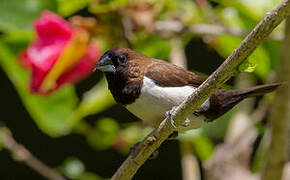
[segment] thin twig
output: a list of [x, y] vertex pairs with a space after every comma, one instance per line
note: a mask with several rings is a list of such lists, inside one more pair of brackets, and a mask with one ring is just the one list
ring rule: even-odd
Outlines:
[[194, 154], [193, 152], [192, 143], [184, 140], [182, 140], [179, 142], [180, 146], [181, 160], [182, 172], [182, 176], [183, 180], [200, 180], [201, 178], [199, 163], [197, 158]]
[[185, 52], [183, 46], [181, 37], [175, 36], [171, 38], [171, 47], [170, 58], [170, 62], [178, 66], [182, 67], [186, 69], [187, 68], [187, 64]]
[[[246, 59], [273, 30], [277, 26], [290, 14], [290, 0], [284, 0], [271, 12], [267, 13], [261, 22], [254, 28], [240, 45], [224, 62], [203, 84], [199, 86], [193, 94], [179, 106], [175, 110], [172, 114], [172, 117], [177, 127], [180, 127], [184, 123], [185, 119], [189, 116], [216, 90], [233, 75], [235, 68]], [[161, 144], [175, 129], [171, 124], [168, 117], [162, 121], [160, 125], [143, 140], [136, 149], [136, 163], [133, 161], [131, 156], [128, 157], [114, 175], [111, 179], [126, 180], [131, 179], [140, 167]]]
[[126, 42], [128, 47], [132, 49], [132, 44], [130, 38], [131, 36], [132, 38], [132, 33], [133, 35], [132, 30], [133, 26], [131, 21], [129, 17], [130, 16], [124, 15], [121, 20], [122, 29], [122, 33], [123, 37], [124, 38]]
[[288, 83], [288, 85], [282, 87], [277, 90], [272, 108], [270, 114], [270, 133], [271, 135], [270, 140], [270, 144], [269, 148], [266, 152], [266, 156], [265, 165], [262, 172], [262, 180], [266, 180], [281, 179], [282, 175], [283, 168], [287, 160], [288, 152], [287, 150], [288, 146], [288, 131], [290, 127], [290, 90], [289, 86], [290, 82], [290, 68], [289, 70], [290, 62], [290, 45], [289, 47], [290, 39], [290, 18], [288, 17], [286, 21], [285, 38], [282, 44], [281, 56], [277, 70], [277, 81], [283, 81]]
[[[157, 21], [155, 24], [155, 31], [161, 34], [178, 33], [184, 32], [184, 31], [192, 34], [196, 36], [213, 35], [213, 36], [220, 35], [231, 35], [235, 36], [242, 37], [246, 36], [249, 32], [250, 31], [239, 29], [241, 28], [229, 27], [225, 27], [220, 25], [204, 24], [198, 24], [190, 26], [186, 26], [181, 23], [182, 22], [176, 21]], [[279, 33], [277, 32], [268, 36], [267, 39], [278, 41], [282, 40], [284, 36], [283, 33]]]
[[6, 127], [0, 127], [0, 133], [1, 137], [0, 137], [3, 144], [3, 147], [8, 150], [16, 157], [18, 161], [20, 161], [24, 163], [35, 171], [37, 172], [44, 177], [51, 180], [65, 180], [65, 178], [59, 173], [55, 170], [49, 167], [45, 164], [39, 160], [28, 150], [22, 145], [17, 143], [14, 138], [13, 138], [10, 130]]

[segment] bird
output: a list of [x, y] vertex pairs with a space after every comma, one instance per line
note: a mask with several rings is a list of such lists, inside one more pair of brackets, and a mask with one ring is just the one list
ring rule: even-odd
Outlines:
[[[96, 69], [104, 72], [107, 80], [109, 89], [116, 102], [122, 105], [145, 123], [156, 127], [167, 116], [179, 105], [191, 95], [206, 79], [195, 73], [165, 61], [148, 57], [129, 48], [114, 48], [105, 52], [96, 64]], [[195, 112], [186, 119], [182, 126], [176, 127], [172, 121], [172, 125], [175, 126], [177, 132], [185, 131], [201, 127], [204, 123], [213, 121], [227, 112], [244, 99], [250, 97], [260, 96], [273, 91], [283, 83], [269, 83], [271, 84], [260, 85], [244, 89], [229, 90], [221, 89], [216, 90]]]

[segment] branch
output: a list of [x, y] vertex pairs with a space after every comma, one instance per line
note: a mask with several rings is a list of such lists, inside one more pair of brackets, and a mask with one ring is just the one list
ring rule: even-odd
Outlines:
[[0, 138], [2, 144], [3, 142], [3, 147], [10, 151], [17, 159], [18, 160], [24, 163], [28, 166], [30, 167], [44, 177], [51, 180], [66, 180], [63, 176], [53, 169], [49, 167], [34, 156], [22, 145], [17, 143], [14, 138], [13, 138], [9, 129], [5, 127], [0, 127]]
[[283, 168], [287, 160], [287, 154], [288, 134], [288, 130], [290, 127], [290, 112], [289, 114], [290, 106], [290, 90], [289, 86], [290, 80], [290, 72], [289, 68], [290, 64], [290, 45], [289, 47], [290, 39], [290, 18], [287, 18], [286, 22], [285, 37], [284, 41], [283, 41], [280, 60], [277, 69], [277, 81], [283, 81], [288, 83], [288, 86], [284, 86], [278, 89], [275, 95], [273, 106], [272, 110], [270, 114], [270, 124], [271, 122], [270, 131], [271, 137], [269, 149], [267, 150], [266, 155], [265, 167], [263, 168], [262, 175], [262, 180], [281, 179]]
[[[246, 36], [249, 32], [249, 31], [234, 27], [225, 27], [220, 25], [204, 24], [198, 24], [190, 26], [186, 26], [181, 23], [182, 22], [176, 21], [157, 21], [155, 24], [155, 31], [162, 34], [175, 33], [187, 32], [197, 36], [211, 35], [213, 36], [222, 35], [226, 35], [226, 34], [235, 36], [242, 37]], [[266, 38], [268, 39], [278, 41], [283, 40], [283, 33], [279, 33], [277, 32], [268, 36], [270, 37]]]
[[[202, 85], [179, 106], [175, 110], [172, 114], [172, 116], [177, 127], [181, 126], [187, 117], [191, 114], [216, 90], [233, 75], [235, 68], [246, 59], [271, 32], [274, 28], [280, 24], [282, 20], [290, 14], [290, 0], [285, 0], [277, 6], [272, 12], [267, 13], [263, 19], [246, 38], [239, 46], [224, 62]], [[140, 167], [161, 144], [175, 129], [171, 124], [169, 118], [165, 118], [156, 129], [152, 132], [140, 143], [136, 149], [136, 163], [133, 161], [131, 156], [128, 157], [117, 171], [112, 178], [114, 180], [125, 180], [131, 179]]]
[[183, 43], [181, 37], [175, 36], [171, 38], [171, 44], [170, 61], [171, 63], [176, 65], [180, 67], [187, 68], [187, 62], [185, 52], [183, 47]]

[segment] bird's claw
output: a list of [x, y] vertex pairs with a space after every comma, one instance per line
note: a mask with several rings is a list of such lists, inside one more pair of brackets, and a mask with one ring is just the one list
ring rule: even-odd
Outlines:
[[200, 111], [197, 111], [197, 110], [193, 113], [195, 116], [199, 116], [200, 115]]
[[[173, 127], [176, 128], [178, 127], [176, 126], [172, 116], [172, 113], [176, 110], [177, 106], [173, 106], [172, 109], [166, 112], [166, 116], [170, 118], [170, 122]], [[181, 126], [188, 127], [190, 124], [190, 119], [188, 118], [186, 118], [185, 123]]]
[[173, 119], [172, 114], [175, 110], [177, 107], [178, 106], [173, 106], [172, 109], [166, 112], [166, 116], [170, 118], [170, 122], [173, 127], [176, 128], [177, 128]]
[[186, 118], [185, 123], [184, 122], [183, 127], [188, 127], [190, 124], [190, 119], [188, 118]]
[[137, 164], [136, 159], [136, 149], [141, 142], [138, 142], [131, 147], [130, 148], [131, 155], [133, 162]]

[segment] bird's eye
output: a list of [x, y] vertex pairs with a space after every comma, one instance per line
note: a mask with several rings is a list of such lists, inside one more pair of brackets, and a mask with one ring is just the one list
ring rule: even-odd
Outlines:
[[126, 60], [126, 56], [124, 54], [120, 54], [122, 55], [119, 55], [118, 59], [120, 63], [122, 63]]

